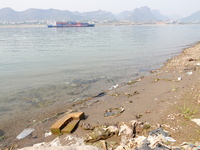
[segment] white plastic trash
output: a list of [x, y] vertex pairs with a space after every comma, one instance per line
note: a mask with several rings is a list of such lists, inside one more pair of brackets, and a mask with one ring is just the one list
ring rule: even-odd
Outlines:
[[52, 135], [52, 132], [48, 132], [47, 134], [46, 132], [44, 136], [47, 137]]
[[176, 142], [176, 140], [170, 137], [165, 137], [166, 140], [170, 142]]
[[182, 79], [182, 77], [178, 77], [178, 81], [181, 81]]
[[31, 134], [31, 133], [35, 131], [35, 129], [33, 128], [27, 128], [23, 130], [16, 138], [19, 140], [24, 138]]
[[196, 124], [200, 126], [200, 119], [192, 119], [190, 120], [196, 123]]
[[191, 71], [186, 73], [188, 74], [186, 75], [192, 75], [194, 73]]

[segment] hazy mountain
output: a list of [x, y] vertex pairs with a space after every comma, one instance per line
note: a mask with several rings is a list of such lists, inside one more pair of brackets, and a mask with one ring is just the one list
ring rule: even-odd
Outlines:
[[185, 22], [196, 23], [200, 23], [200, 11], [196, 12], [189, 16], [184, 18], [180, 19], [181, 22]]
[[[0, 9], [0, 21], [23, 21], [44, 20], [61, 21], [65, 20], [76, 21], [86, 20], [84, 21], [96, 19], [97, 20], [121, 20], [142, 21], [146, 22], [145, 21], [149, 22], [154, 21], [163, 21], [170, 20], [169, 17], [163, 15], [157, 10], [152, 10], [149, 8], [145, 6], [146, 7], [136, 8], [131, 11], [124, 11], [120, 13], [117, 15], [115, 15], [110, 12], [99, 10], [98, 11], [86, 12], [82, 13], [77, 11], [76, 12], [72, 12], [67, 10], [47, 9], [29, 9], [25, 11], [16, 11], [10, 8], [6, 8]], [[180, 21], [185, 22], [200, 22], [200, 11], [182, 19], [180, 19]], [[176, 19], [178, 18], [177, 16]]]
[[25, 11], [18, 12], [13, 10], [10, 8], [2, 8], [4, 9], [0, 9], [0, 21], [22, 21], [41, 20], [69, 20], [73, 21], [78, 20], [89, 20], [93, 19], [104, 20], [114, 20], [115, 18], [115, 17], [112, 13], [104, 11], [98, 10], [100, 11], [87, 12], [83, 13], [77, 12], [73, 12], [66, 10], [46, 9], [48, 10], [40, 9], [29, 9]]
[[4, 9], [0, 9], [0, 21], [15, 21], [19, 20], [19, 13], [10, 8], [2, 8]]
[[134, 9], [132, 15], [130, 19], [136, 21], [147, 21], [158, 20], [156, 18], [151, 11], [150, 8], [146, 7], [140, 7], [142, 8], [138, 8]]
[[125, 20], [142, 21], [160, 21], [169, 20], [169, 18], [161, 14], [160, 11], [156, 10], [152, 10], [149, 8], [145, 6], [146, 7], [137, 8], [132, 11], [124, 11], [117, 15], [117, 19], [121, 20]]
[[154, 15], [157, 20], [166, 21], [166, 20], [170, 20], [171, 19], [167, 16], [161, 14], [159, 10], [153, 10], [151, 11], [153, 15]]
[[101, 20], [115, 20], [115, 15], [114, 15], [110, 12], [99, 10], [97, 11], [88, 12], [82, 13], [82, 15], [83, 17], [89, 19], [90, 20], [94, 19]]
[[78, 15], [77, 15], [72, 12], [65, 10], [47, 9], [49, 10], [37, 9], [28, 9], [28, 10], [21, 12], [20, 13], [20, 20], [77, 20], [82, 19], [82, 17]]
[[179, 19], [184, 18], [178, 15], [171, 15], [168, 17], [172, 20], [181, 20]]
[[116, 16], [117, 19], [120, 20], [129, 20], [131, 18], [132, 12], [130, 11], [124, 11], [122, 12], [117, 15]]

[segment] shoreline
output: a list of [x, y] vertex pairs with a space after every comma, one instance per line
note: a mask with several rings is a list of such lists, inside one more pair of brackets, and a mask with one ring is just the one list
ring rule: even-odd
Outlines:
[[[20, 140], [10, 139], [9, 146], [7, 143], [6, 147], [10, 147], [15, 144], [19, 148], [30, 146], [37, 143], [44, 142], [48, 142], [56, 138], [56, 134], [45, 138], [44, 133], [49, 131], [50, 126], [64, 114], [59, 114], [62, 109], [65, 113], [68, 111], [82, 111], [89, 117], [85, 120], [81, 121], [81, 123], [88, 123], [94, 126], [100, 124], [120, 122], [127, 122], [131, 120], [137, 120], [136, 116], [141, 115], [143, 116], [138, 120], [149, 122], [152, 126], [156, 126], [157, 123], [163, 125], [168, 125], [172, 128], [168, 129], [172, 135], [172, 137], [178, 141], [177, 143], [180, 144], [185, 141], [189, 140], [190, 136], [187, 136], [187, 130], [191, 123], [194, 128], [192, 130], [193, 136], [198, 137], [198, 133], [194, 133], [196, 128], [198, 129], [198, 126], [184, 118], [179, 111], [178, 107], [182, 107], [184, 103], [189, 106], [190, 102], [193, 106], [195, 103], [200, 111], [198, 102], [200, 97], [191, 97], [195, 95], [200, 94], [198, 77], [200, 66], [196, 64], [200, 63], [200, 42], [193, 44], [188, 48], [184, 49], [179, 55], [174, 57], [169, 60], [160, 68], [148, 75], [136, 80], [131, 81], [124, 85], [105, 92], [105, 94], [92, 97], [68, 107], [68, 110], [60, 107], [57, 112], [52, 112], [52, 116], [43, 122], [32, 126], [36, 131], [31, 136], [31, 137]], [[126, 109], [121, 115], [110, 119], [104, 118], [103, 114], [107, 109], [112, 108], [119, 107], [122, 106]], [[89, 131], [83, 131], [79, 125], [78, 129], [72, 134], [81, 137]], [[174, 114], [176, 119], [177, 120], [167, 119], [170, 114]], [[178, 126], [182, 127], [178, 129], [178, 132], [172, 132]], [[194, 116], [199, 118], [200, 112], [197, 112]], [[64, 140], [65, 134], [60, 137]], [[187, 73], [191, 72], [194, 74], [188, 75]], [[184, 127], [181, 126], [182, 123], [186, 124]], [[1, 141], [6, 143], [6, 139]], [[175, 115], [180, 114], [180, 117]], [[180, 81], [177, 79], [181, 77]], [[189, 97], [193, 99], [190, 101]], [[182, 132], [183, 127], [185, 131]], [[137, 91], [137, 94], [133, 94]]]
[[[198, 24], [193, 23], [183, 24], [167, 24], [151, 23], [134, 23], [120, 22], [122, 23], [118, 22], [120, 23], [96, 23], [95, 26], [163, 26], [178, 25], [200, 25]], [[28, 28], [39, 27], [43, 27], [47, 28], [47, 24], [8, 24], [6, 25], [0, 25], [0, 28], [17, 28], [15, 27], [24, 28]]]

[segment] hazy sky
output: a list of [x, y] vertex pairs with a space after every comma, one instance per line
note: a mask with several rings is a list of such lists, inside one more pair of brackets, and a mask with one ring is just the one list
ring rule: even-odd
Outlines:
[[105, 11], [109, 11], [115, 14], [125, 10], [133, 10], [134, 8], [138, 8], [143, 6], [147, 6], [151, 8], [151, 9], [155, 9], [160, 10], [162, 14], [167, 15], [179, 15], [183, 17], [187, 16], [197, 11], [200, 11], [200, 0], [0, 0], [0, 8], [9, 7], [17, 11], [23, 11], [29, 8], [34, 8], [47, 9], [51, 8], [65, 10], [84, 12], [91, 11], [99, 10], [100, 9]]

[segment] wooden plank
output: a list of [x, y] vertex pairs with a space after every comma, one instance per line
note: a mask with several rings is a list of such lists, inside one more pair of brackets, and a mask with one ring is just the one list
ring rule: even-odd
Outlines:
[[84, 112], [75, 112], [77, 113], [72, 113], [67, 116], [74, 118], [72, 119], [82, 119], [80, 120], [85, 119], [85, 115]]
[[84, 112], [75, 112], [77, 113], [73, 113], [66, 115], [53, 124], [50, 128], [51, 132], [54, 134], [60, 134], [62, 129], [66, 127], [64, 126], [67, 126], [69, 122], [70, 123], [72, 120], [77, 119], [75, 120], [85, 119], [85, 115]]
[[72, 133], [74, 129], [75, 129], [78, 124], [80, 120], [78, 119], [74, 119], [76, 120], [73, 120], [66, 125], [66, 127], [64, 127], [61, 131], [61, 133]]
[[50, 129], [53, 134], [57, 134], [61, 133], [61, 131], [69, 122], [73, 120], [73, 118], [72, 117], [64, 116], [64, 117], [60, 119], [51, 126]]

